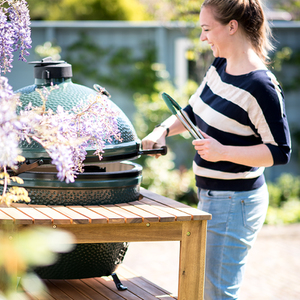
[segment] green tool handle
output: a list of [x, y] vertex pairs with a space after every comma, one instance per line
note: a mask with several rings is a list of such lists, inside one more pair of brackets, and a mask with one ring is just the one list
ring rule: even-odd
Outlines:
[[162, 97], [166, 104], [170, 110], [179, 120], [190, 133], [195, 139], [204, 139], [203, 135], [200, 132], [194, 124], [192, 123], [187, 114], [180, 106], [172, 97], [165, 93], [162, 93]]

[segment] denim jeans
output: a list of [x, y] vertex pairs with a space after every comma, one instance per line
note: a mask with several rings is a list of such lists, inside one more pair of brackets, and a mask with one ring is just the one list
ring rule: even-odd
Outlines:
[[266, 184], [255, 190], [238, 192], [232, 191], [218, 191], [198, 189], [198, 195], [199, 201], [198, 208], [213, 215], [212, 220], [208, 220], [205, 280], [204, 300], [213, 300], [238, 299], [239, 290], [242, 282], [248, 253], [254, 242], [258, 232], [261, 228], [264, 222], [268, 206], [268, 192]]

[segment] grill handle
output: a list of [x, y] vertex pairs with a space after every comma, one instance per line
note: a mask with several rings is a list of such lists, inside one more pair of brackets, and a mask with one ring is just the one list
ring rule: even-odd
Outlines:
[[166, 155], [167, 153], [167, 146], [162, 146], [161, 148], [151, 149], [142, 150], [138, 151], [138, 155], [150, 155], [157, 154]]
[[26, 163], [21, 164], [19, 168], [18, 169], [14, 171], [15, 175], [18, 175], [25, 172], [35, 168], [43, 164], [45, 162], [41, 159], [38, 160], [32, 163], [24, 162]]

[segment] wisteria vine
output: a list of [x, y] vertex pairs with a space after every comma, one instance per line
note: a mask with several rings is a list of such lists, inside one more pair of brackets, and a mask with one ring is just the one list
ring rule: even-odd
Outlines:
[[90, 94], [89, 98], [77, 105], [69, 112], [59, 105], [55, 113], [51, 109], [45, 110], [47, 100], [52, 90], [59, 87], [51, 85], [50, 89], [45, 87], [36, 90], [40, 95], [44, 104], [40, 107], [33, 107], [30, 103], [25, 110], [21, 111], [20, 116], [23, 123], [22, 138], [28, 141], [34, 140], [42, 145], [52, 159], [52, 163], [56, 166], [58, 172], [57, 176], [61, 181], [65, 180], [67, 183], [74, 182], [77, 174], [83, 171], [83, 162], [87, 154], [86, 148], [95, 149], [95, 154], [101, 159], [105, 143], [111, 141], [113, 136], [117, 140], [121, 140], [121, 136], [117, 122], [117, 112], [111, 108], [110, 103], [107, 96], [101, 93], [94, 95]]
[[[74, 182], [77, 174], [83, 171], [83, 162], [87, 154], [86, 149], [95, 149], [95, 153], [100, 159], [106, 142], [110, 142], [113, 136], [116, 140], [121, 140], [117, 122], [117, 114], [110, 106], [107, 94], [100, 92], [95, 95], [91, 95], [87, 100], [83, 101], [69, 112], [59, 105], [56, 111], [50, 109], [46, 110], [46, 103], [50, 94], [57, 86], [44, 87], [36, 90], [40, 95], [43, 102], [42, 106], [35, 107], [31, 103], [22, 109], [19, 96], [15, 94], [6, 77], [0, 75], [0, 182], [3, 186], [3, 191], [0, 197], [0, 202], [10, 203], [19, 200], [30, 201], [26, 190], [19, 187], [8, 188], [12, 181], [22, 184], [22, 179], [12, 175], [7, 170], [17, 171], [20, 164], [25, 160], [19, 147], [20, 141], [25, 140], [29, 143], [35, 141], [42, 145], [50, 157], [58, 172], [57, 175], [60, 180], [69, 183]], [[12, 71], [13, 52], [19, 51], [19, 59], [26, 61], [25, 57], [29, 54], [27, 49], [31, 48], [30, 20], [28, 6], [26, 0], [0, 0], [0, 74]]]
[[10, 72], [12, 68], [13, 52], [19, 51], [19, 59], [25, 61], [26, 61], [25, 55], [26, 56], [30, 55], [27, 49], [30, 49], [32, 41], [31, 39], [30, 18], [28, 6], [27, 2], [24, 0], [0, 0], [0, 69], [0, 73]]

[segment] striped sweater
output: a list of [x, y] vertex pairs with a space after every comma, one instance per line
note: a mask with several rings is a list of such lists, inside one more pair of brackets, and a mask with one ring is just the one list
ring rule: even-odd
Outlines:
[[[196, 93], [190, 98], [189, 103], [184, 109], [194, 123], [203, 131], [225, 145], [238, 146], [249, 146], [264, 143], [270, 150], [273, 157], [274, 165], [288, 163], [290, 156], [291, 149], [290, 135], [284, 105], [284, 97], [281, 88], [274, 75], [269, 70], [260, 70], [237, 76], [230, 75], [225, 72], [227, 61], [222, 58], [216, 58], [207, 73]], [[202, 189], [221, 190], [244, 191], [259, 188], [265, 181], [263, 173], [265, 168], [250, 167], [237, 164], [226, 161], [212, 162], [205, 161], [196, 153], [194, 158], [193, 167], [196, 177], [196, 185]]]

